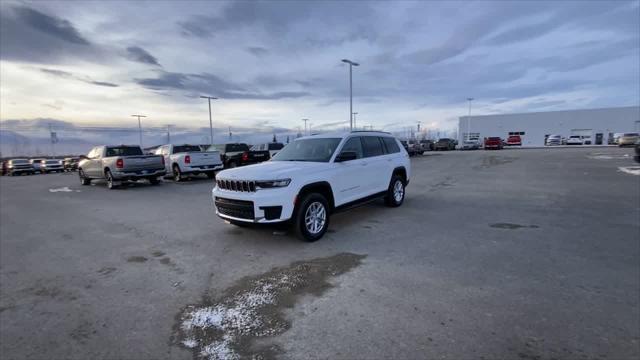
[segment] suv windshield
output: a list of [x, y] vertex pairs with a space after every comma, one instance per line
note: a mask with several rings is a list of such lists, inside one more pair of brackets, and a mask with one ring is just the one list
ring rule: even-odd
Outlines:
[[59, 160], [46, 160], [46, 162], [44, 163], [49, 164], [59, 164]]
[[174, 154], [186, 152], [200, 152], [201, 150], [199, 146], [191, 145], [183, 145], [181, 146], [174, 146], [173, 149]]
[[108, 157], [113, 156], [130, 156], [143, 155], [141, 148], [136, 146], [120, 146], [116, 147], [108, 147], [106, 152], [106, 156]]
[[25, 164], [29, 163], [28, 160], [18, 159], [14, 159], [16, 160], [11, 160], [9, 161], [13, 164]]
[[308, 138], [294, 141], [286, 146], [272, 158], [272, 161], [298, 161], [321, 162], [328, 162], [331, 158], [342, 138]]

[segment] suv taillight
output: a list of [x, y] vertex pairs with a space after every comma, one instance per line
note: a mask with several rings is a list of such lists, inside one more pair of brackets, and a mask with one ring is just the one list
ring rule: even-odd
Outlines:
[[118, 160], [117, 158], [116, 164], [116, 168], [119, 168], [120, 169], [124, 167], [124, 160], [120, 158]]
[[244, 152], [242, 155], [242, 159], [243, 161], [247, 161], [249, 160], [249, 156], [248, 152]]
[[191, 160], [190, 155], [186, 155], [184, 158], [184, 163], [186, 164], [190, 164]]

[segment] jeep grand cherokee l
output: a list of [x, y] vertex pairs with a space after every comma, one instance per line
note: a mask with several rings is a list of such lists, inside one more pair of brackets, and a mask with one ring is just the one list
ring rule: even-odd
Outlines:
[[326, 134], [299, 138], [287, 145], [270, 161], [244, 167], [226, 170], [219, 173], [212, 195], [217, 215], [235, 225], [240, 226], [251, 223], [290, 223], [299, 237], [306, 241], [315, 241], [322, 237], [328, 228], [330, 214], [383, 197], [387, 205], [393, 207], [401, 206], [410, 175], [410, 163], [408, 154], [397, 139], [388, 133], [378, 132], [350, 132], [345, 134], [332, 135]]

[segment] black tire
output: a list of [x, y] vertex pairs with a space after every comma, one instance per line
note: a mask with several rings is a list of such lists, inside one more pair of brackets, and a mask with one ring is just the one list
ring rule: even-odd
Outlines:
[[149, 183], [152, 185], [158, 185], [160, 182], [159, 178], [155, 177], [152, 177], [148, 178]]
[[83, 185], [90, 185], [91, 181], [91, 179], [84, 176], [84, 172], [80, 169], [78, 172], [79, 178], [82, 186]]
[[[295, 213], [293, 226], [294, 226], [296, 234], [301, 240], [308, 242], [313, 242], [319, 240], [324, 235], [328, 228], [330, 218], [328, 201], [326, 199], [323, 195], [316, 193], [311, 193], [303, 196]], [[312, 206], [316, 209], [323, 209], [324, 213], [324, 218], [320, 228], [314, 232], [310, 231], [306, 223], [306, 219], [307, 215], [313, 216], [310, 212], [314, 211], [310, 209]], [[309, 227], [317, 226], [317, 223], [312, 223]]]
[[173, 179], [176, 182], [180, 182], [185, 179], [184, 178], [180, 170], [178, 165], [177, 164], [172, 167]]
[[107, 183], [108, 190], [109, 189], [113, 189], [117, 188], [117, 185], [115, 185], [112, 173], [111, 174], [110, 170], [108, 170], [105, 172], [105, 176]]
[[[405, 195], [405, 181], [402, 177], [398, 175], [394, 175], [391, 179], [385, 198], [385, 202], [387, 206], [392, 207], [399, 207], [403, 203]], [[396, 191], [396, 187], [399, 187], [399, 197]]]
[[215, 179], [215, 172], [207, 172], [206, 174], [209, 179]]

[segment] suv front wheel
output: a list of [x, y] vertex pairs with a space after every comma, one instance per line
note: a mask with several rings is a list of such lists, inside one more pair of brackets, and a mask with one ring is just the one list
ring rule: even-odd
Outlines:
[[294, 222], [296, 233], [302, 240], [309, 242], [314, 242], [321, 238], [327, 230], [329, 223], [329, 207], [326, 198], [320, 194], [316, 193], [309, 193], [311, 194], [304, 195], [298, 206]]
[[385, 202], [388, 206], [393, 207], [398, 207], [403, 203], [405, 195], [405, 184], [404, 179], [400, 176], [396, 175], [392, 177], [385, 199]]

